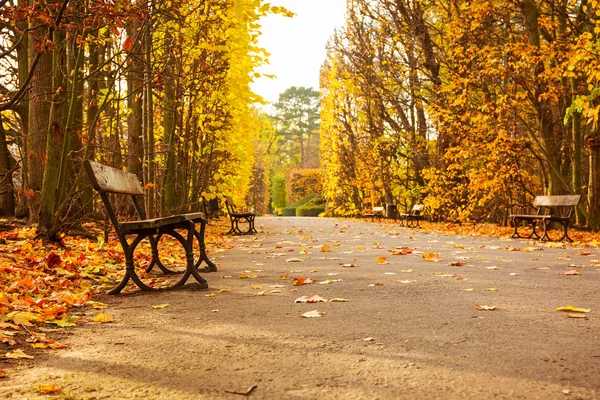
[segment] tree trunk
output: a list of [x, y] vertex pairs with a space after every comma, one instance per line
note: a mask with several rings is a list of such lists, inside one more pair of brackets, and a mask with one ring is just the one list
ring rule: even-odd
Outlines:
[[[29, 98], [28, 127], [24, 157], [28, 159], [27, 168], [28, 172], [27, 181], [27, 190], [30, 224], [39, 221], [40, 199], [46, 156], [46, 145], [53, 94], [52, 69], [52, 53], [48, 49], [40, 58], [32, 78]], [[33, 60], [37, 53], [34, 40], [29, 40], [29, 61]], [[30, 5], [34, 4], [33, 0], [30, 0]], [[29, 28], [34, 29], [33, 23]]]
[[12, 180], [11, 159], [7, 144], [6, 133], [3, 126], [2, 117], [0, 113], [0, 216], [14, 216], [15, 206], [13, 184]]

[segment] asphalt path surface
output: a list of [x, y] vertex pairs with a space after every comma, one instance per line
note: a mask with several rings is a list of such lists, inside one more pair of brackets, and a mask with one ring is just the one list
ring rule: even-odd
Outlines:
[[[567, 246], [498, 237], [450, 235], [400, 227], [392, 222], [375, 223], [365, 220], [258, 217], [256, 235], [231, 237], [225, 249], [209, 248], [210, 256], [219, 266], [219, 272], [206, 274], [209, 290], [186, 290], [101, 297], [114, 321], [110, 324], [84, 326], [63, 340], [70, 348], [18, 370], [19, 379], [11, 379], [0, 392], [7, 398], [47, 398], [35, 392], [39, 384], [55, 384], [62, 392], [52, 398], [92, 399], [113, 398], [231, 399], [247, 397], [257, 399], [579, 399], [600, 399], [600, 251], [597, 247]], [[580, 310], [569, 312], [555, 311], [568, 305]], [[335, 301], [304, 303], [306, 299]], [[150, 306], [169, 304], [158, 310]]]

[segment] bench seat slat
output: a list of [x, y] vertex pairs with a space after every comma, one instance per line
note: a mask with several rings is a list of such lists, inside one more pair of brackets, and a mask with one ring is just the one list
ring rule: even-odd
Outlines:
[[142, 220], [122, 222], [119, 223], [119, 229], [127, 232], [131, 232], [135, 230], [148, 229], [154, 229], [187, 221], [187, 219], [182, 215], [173, 215], [173, 216], [158, 218]]

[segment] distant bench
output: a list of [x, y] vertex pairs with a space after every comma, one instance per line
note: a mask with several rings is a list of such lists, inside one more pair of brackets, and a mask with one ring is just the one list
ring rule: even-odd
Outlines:
[[[537, 209], [535, 214], [514, 214], [510, 215], [511, 221], [514, 227], [513, 238], [530, 238], [534, 237], [538, 239], [547, 240], [561, 241], [565, 239], [572, 242], [572, 240], [568, 235], [568, 228], [574, 217], [574, 210], [581, 200], [581, 195], [553, 195], [551, 196], [536, 196], [533, 203], [533, 207]], [[551, 238], [550, 235], [554, 223], [560, 225], [560, 238]], [[543, 234], [538, 233], [541, 224]], [[519, 227], [521, 227], [521, 233], [519, 233]]]
[[[207, 221], [201, 213], [179, 214], [161, 218], [147, 219], [144, 209], [137, 198], [143, 196], [144, 191], [136, 175], [85, 159], [84, 165], [91, 184], [99, 193], [121, 244], [125, 257], [126, 270], [122, 281], [114, 288], [110, 290], [107, 294], [118, 294], [127, 284], [131, 279], [141, 290], [152, 290], [171, 289], [185, 284], [190, 275], [197, 279], [197, 288], [208, 288], [207, 282], [199, 273], [199, 266], [203, 261], [208, 265], [200, 272], [212, 272], [217, 270], [216, 265], [206, 256], [204, 238], [205, 228]], [[161, 288], [154, 287], [143, 282], [136, 272], [134, 264], [134, 250], [143, 239], [148, 238], [152, 252], [152, 259], [145, 273], [149, 273], [156, 264], [166, 274], [176, 274], [163, 265], [159, 258], [158, 243], [163, 235], [170, 235], [184, 246], [186, 262], [186, 269], [181, 278], [174, 283]], [[120, 222], [109, 200], [109, 193], [131, 196], [132, 201], [140, 220]], [[193, 245], [194, 238], [198, 241], [200, 253], [198, 260], [194, 262]], [[131, 235], [135, 236], [130, 244], [127, 237]], [[195, 227], [197, 223], [201, 224], [199, 232]], [[177, 230], [184, 232], [183, 236]]]
[[420, 228], [420, 221], [424, 219], [424, 217], [422, 214], [424, 207], [422, 204], [415, 204], [411, 210], [407, 213], [400, 213], [399, 216], [401, 226]]
[[376, 217], [380, 222], [384, 214], [384, 207], [380, 206], [376, 206], [367, 212], [363, 213], [363, 217], [370, 217], [372, 222]]

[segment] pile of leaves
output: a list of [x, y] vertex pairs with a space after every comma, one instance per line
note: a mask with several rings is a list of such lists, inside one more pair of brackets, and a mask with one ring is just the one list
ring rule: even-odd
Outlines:
[[[101, 238], [94, 242], [88, 239], [75, 237], [63, 237], [61, 244], [49, 244], [35, 239], [36, 231], [30, 228], [16, 228], [7, 232], [0, 232], [0, 359], [30, 359], [35, 349], [61, 349], [67, 347], [46, 335], [60, 330], [56, 328], [72, 327], [81, 324], [110, 322], [110, 317], [100, 311], [91, 313], [91, 317], [86, 316], [85, 310], [105, 308], [109, 306], [93, 300], [96, 294], [104, 293], [121, 279], [124, 271], [124, 255], [116, 236], [111, 235], [111, 240], [105, 243]], [[181, 252], [176, 243], [168, 240], [161, 241], [161, 256], [173, 260], [180, 258], [177, 254]], [[135, 253], [136, 262], [141, 269], [147, 266], [151, 258], [150, 246], [139, 246]], [[5, 375], [0, 368], [0, 377]], [[137, 290], [132, 286], [129, 290]]]

